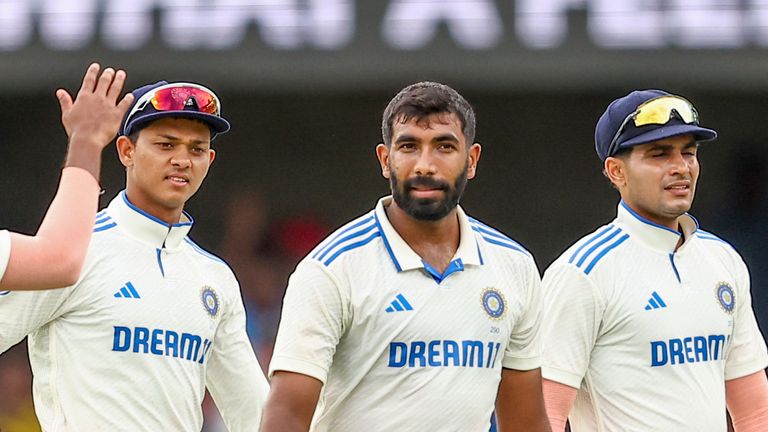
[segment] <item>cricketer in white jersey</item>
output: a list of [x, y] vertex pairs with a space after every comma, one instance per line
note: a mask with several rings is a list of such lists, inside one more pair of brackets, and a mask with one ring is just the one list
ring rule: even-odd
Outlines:
[[540, 318], [539, 274], [531, 254], [500, 232], [466, 216], [459, 206], [460, 244], [452, 262], [442, 275], [427, 264], [408, 246], [389, 223], [384, 209], [392, 197], [386, 197], [369, 213], [340, 228], [305, 258], [290, 278], [269, 375], [281, 369], [311, 376], [325, 383], [313, 424], [313, 431], [403, 430], [470, 431], [488, 430], [501, 374], [501, 367], [526, 371], [540, 367], [537, 337]]
[[544, 316], [557, 318], [543, 321], [542, 332], [545, 342], [542, 371], [544, 378], [579, 389], [569, 420], [573, 431], [726, 431], [724, 382], [762, 370], [768, 365], [768, 353], [751, 308], [749, 277], [745, 263], [731, 246], [714, 235], [701, 230], [693, 217], [685, 215], [679, 219], [685, 242], [675, 250], [681, 234], [640, 217], [622, 202], [616, 220], [581, 239], [562, 254], [545, 272], [543, 284], [546, 298]]
[[237, 281], [227, 265], [195, 244], [187, 235], [192, 226], [192, 219], [186, 213], [180, 223], [170, 226], [133, 206], [123, 191], [98, 215], [84, 270], [79, 281], [71, 287], [41, 292], [12, 292], [0, 298], [0, 353], [28, 336], [35, 409], [44, 431], [193, 431], [201, 429], [203, 420], [201, 405], [207, 386], [230, 431], [254, 431], [257, 427], [267, 390], [267, 384], [245, 332], [245, 315]]

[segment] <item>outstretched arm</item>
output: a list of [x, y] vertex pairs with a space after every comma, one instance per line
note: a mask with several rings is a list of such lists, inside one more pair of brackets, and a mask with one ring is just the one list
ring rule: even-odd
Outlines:
[[101, 163], [101, 152], [114, 138], [125, 113], [133, 101], [133, 96], [129, 93], [117, 102], [127, 76], [124, 71], [107, 68], [100, 75], [100, 66], [95, 63], [89, 66], [75, 101], [65, 90], [59, 89], [56, 94], [62, 110], [62, 121], [69, 138], [69, 146], [65, 164], [58, 190], [36, 235], [30, 236], [14, 233], [10, 234], [10, 252], [7, 263], [0, 263], [0, 270], [5, 269], [4, 275], [0, 271], [0, 290], [35, 290], [68, 286], [76, 282], [82, 267], [90, 240], [100, 189], [98, 182]]

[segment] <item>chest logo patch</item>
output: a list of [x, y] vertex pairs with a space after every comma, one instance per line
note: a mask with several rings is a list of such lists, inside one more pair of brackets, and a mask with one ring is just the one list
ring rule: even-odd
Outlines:
[[505, 297], [498, 289], [491, 287], [485, 288], [482, 293], [481, 300], [482, 305], [485, 311], [492, 320], [501, 320], [505, 315], [507, 307]]
[[218, 296], [215, 290], [211, 287], [206, 285], [202, 287], [201, 292], [201, 296], [202, 304], [207, 313], [213, 318], [217, 317], [219, 310], [219, 304], [220, 304]]
[[733, 290], [728, 283], [724, 282], [720, 282], [715, 286], [715, 291], [716, 297], [720, 305], [726, 313], [732, 314], [734, 309], [735, 303], [735, 295]]

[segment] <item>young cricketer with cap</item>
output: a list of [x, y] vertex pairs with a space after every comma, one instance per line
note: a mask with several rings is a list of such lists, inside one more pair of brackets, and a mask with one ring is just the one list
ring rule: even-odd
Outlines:
[[749, 275], [745, 264], [733, 247], [713, 234], [702, 230], [689, 213], [699, 174], [698, 143], [716, 138], [715, 131], [700, 126], [697, 112], [688, 100], [660, 90], [641, 90], [613, 101], [598, 121], [595, 136], [597, 153], [604, 164], [604, 173], [621, 196], [616, 219], [573, 244], [546, 270], [544, 278], [543, 368], [545, 400], [553, 430], [563, 431], [567, 416], [573, 431], [726, 431], [726, 405], [738, 432], [768, 431], [768, 384], [764, 370], [768, 364], [765, 342], [757, 326], [751, 304]]
[[56, 94], [60, 104], [63, 124], [69, 138], [68, 150], [57, 193], [36, 235], [30, 236], [0, 230], [0, 291], [0, 295], [6, 295], [8, 290], [34, 290], [65, 286], [76, 282], [81, 271], [89, 243], [100, 191], [99, 180], [102, 150], [114, 139], [123, 117], [134, 98], [129, 94], [118, 101], [126, 76], [125, 71], [106, 68], [100, 74], [100, 66], [94, 62], [87, 70], [80, 89], [74, 102], [66, 90], [60, 89]]
[[0, 353], [29, 335], [30, 360], [33, 373], [33, 391], [36, 412], [44, 430], [102, 430], [185, 431], [200, 430], [203, 422], [201, 404], [207, 387], [230, 431], [256, 431], [268, 387], [245, 332], [245, 315], [238, 284], [227, 264], [202, 249], [187, 236], [194, 221], [183, 210], [184, 204], [200, 187], [216, 154], [210, 144], [214, 137], [229, 130], [229, 123], [220, 116], [220, 101], [211, 90], [193, 83], [167, 83], [163, 81], [134, 90], [135, 101], [121, 125], [117, 146], [119, 157], [126, 170], [126, 187], [97, 217], [84, 270], [77, 284], [61, 289], [36, 292], [11, 292], [0, 301]]

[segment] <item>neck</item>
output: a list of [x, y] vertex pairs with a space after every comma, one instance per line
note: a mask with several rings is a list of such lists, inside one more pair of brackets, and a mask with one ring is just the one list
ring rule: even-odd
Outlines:
[[170, 226], [180, 222], [183, 210], [183, 207], [175, 208], [168, 208], [155, 204], [138, 194], [132, 192], [131, 188], [126, 188], [126, 195], [131, 204], [142, 211], [164, 222]]
[[455, 209], [442, 219], [435, 221], [424, 221], [415, 219], [398, 206], [393, 199], [386, 209], [387, 217], [393, 227], [401, 237], [423, 260], [442, 272], [446, 269], [458, 248], [460, 240], [460, 229], [457, 210]]

